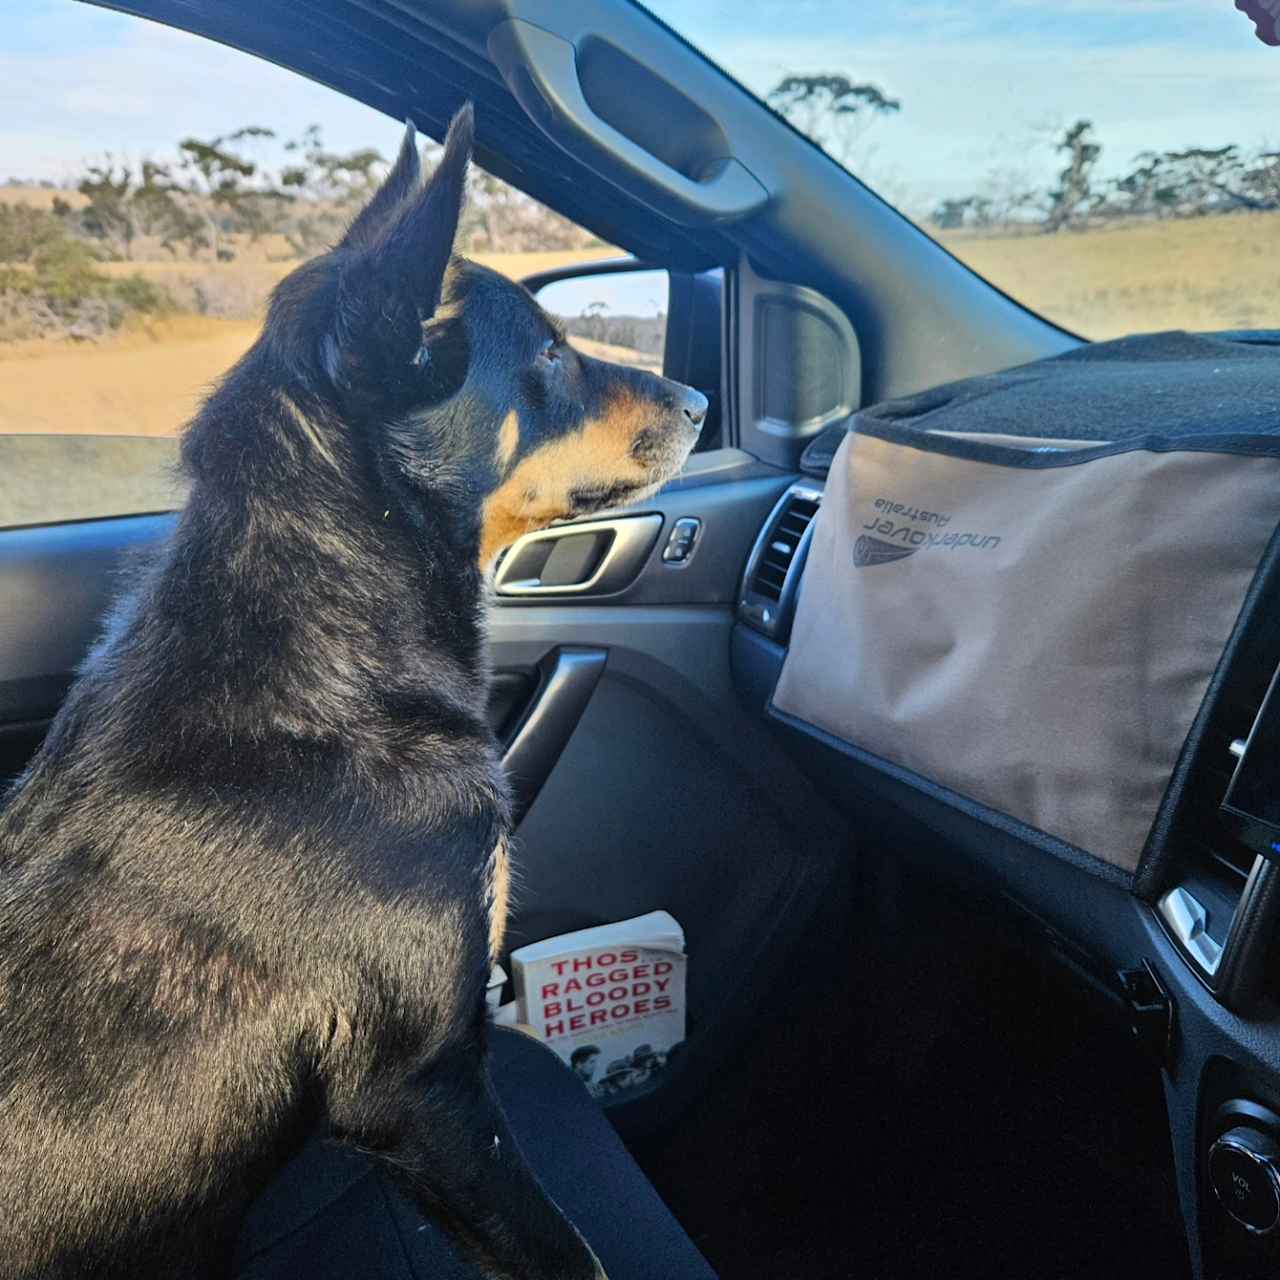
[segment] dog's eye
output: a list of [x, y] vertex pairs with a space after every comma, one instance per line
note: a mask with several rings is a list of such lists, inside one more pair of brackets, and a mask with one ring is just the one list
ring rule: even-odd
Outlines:
[[558, 345], [554, 339], [546, 339], [540, 350], [538, 359], [550, 365], [558, 363], [561, 359], [561, 355], [558, 349]]

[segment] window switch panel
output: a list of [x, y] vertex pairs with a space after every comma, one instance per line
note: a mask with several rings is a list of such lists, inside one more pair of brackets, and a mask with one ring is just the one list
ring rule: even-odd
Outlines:
[[685, 517], [677, 520], [674, 524], [662, 554], [663, 562], [674, 567], [684, 566], [692, 558], [701, 530], [701, 520], [691, 517]]

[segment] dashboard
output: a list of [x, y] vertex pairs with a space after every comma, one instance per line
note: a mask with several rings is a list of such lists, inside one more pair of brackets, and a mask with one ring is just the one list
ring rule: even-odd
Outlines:
[[732, 643], [732, 672], [739, 699], [770, 726], [803, 769], [867, 839], [893, 853], [984, 884], [1080, 979], [1105, 993], [1161, 1068], [1181, 1203], [1196, 1275], [1232, 1280], [1280, 1274], [1280, 867], [1262, 852], [1279, 799], [1271, 741], [1280, 733], [1280, 697], [1274, 683], [1280, 655], [1280, 559], [1274, 539], [1261, 565], [1168, 782], [1143, 859], [1132, 876], [1068, 846], [1055, 847], [961, 796], [779, 712], [771, 700], [783, 665], [831, 449], [783, 494], [760, 531], [742, 579]]

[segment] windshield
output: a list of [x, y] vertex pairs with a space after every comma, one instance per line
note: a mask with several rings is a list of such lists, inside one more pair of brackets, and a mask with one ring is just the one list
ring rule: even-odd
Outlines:
[[841, 163], [987, 279], [1045, 317], [1093, 339], [1168, 328], [1220, 329], [1280, 326], [1280, 52], [1261, 42], [1250, 21], [1227, 0], [935, 0], [915, 5], [789, 0], [650, 0], [649, 7]]

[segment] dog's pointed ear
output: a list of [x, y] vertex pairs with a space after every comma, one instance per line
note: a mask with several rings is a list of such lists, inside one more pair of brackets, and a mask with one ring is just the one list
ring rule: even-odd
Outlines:
[[466, 187], [466, 179], [474, 141], [474, 112], [469, 101], [455, 115], [448, 130], [441, 159], [417, 198], [406, 205], [402, 214], [387, 230], [376, 252], [393, 263], [395, 269], [413, 288], [425, 320], [435, 311], [456, 238]]
[[354, 220], [341, 241], [341, 248], [368, 247], [408, 197], [421, 187], [421, 165], [415, 128], [411, 120], [406, 120], [405, 134], [395, 163], [377, 192]]
[[[450, 125], [439, 164], [426, 182], [384, 206], [383, 219], [371, 218], [367, 225], [368, 241], [351, 243], [342, 263], [335, 302], [334, 328], [322, 345], [324, 366], [334, 383], [350, 392], [360, 385], [385, 400], [421, 392], [421, 372], [429, 362], [425, 328], [438, 309], [459, 225], [474, 134], [473, 110], [468, 102], [457, 114]], [[407, 169], [414, 162], [401, 153]], [[384, 192], [380, 190], [374, 202], [381, 202]]]

